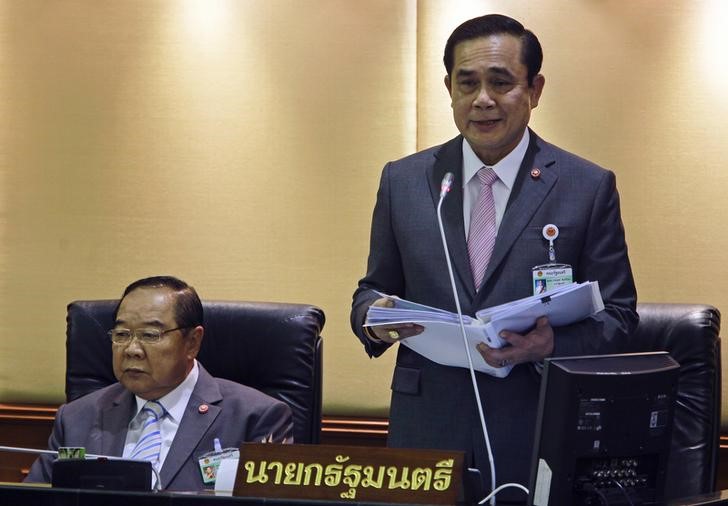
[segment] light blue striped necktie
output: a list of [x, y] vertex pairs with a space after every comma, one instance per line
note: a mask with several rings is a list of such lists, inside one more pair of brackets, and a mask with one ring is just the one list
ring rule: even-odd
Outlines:
[[156, 469], [158, 465], [160, 456], [162, 440], [161, 433], [161, 419], [165, 416], [166, 411], [162, 405], [157, 401], [147, 401], [140, 412], [140, 416], [142, 420], [142, 431], [140, 437], [131, 453], [130, 458], [136, 460], [143, 460], [151, 462]]

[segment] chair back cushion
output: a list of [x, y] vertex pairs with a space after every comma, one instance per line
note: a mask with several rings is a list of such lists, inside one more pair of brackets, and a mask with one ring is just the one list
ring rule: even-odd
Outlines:
[[695, 304], [673, 304], [641, 303], [636, 307], [640, 318], [637, 330], [631, 341], [632, 351], [667, 351], [680, 365], [672, 441], [667, 477], [666, 500], [712, 492], [716, 482], [716, 476], [720, 423], [721, 389], [720, 312], [714, 306]]
[[[292, 408], [294, 419], [294, 438], [296, 443], [318, 443], [320, 434], [322, 393], [322, 348], [321, 333], [325, 320], [324, 312], [315, 306], [299, 304], [256, 302], [203, 301], [205, 333], [198, 359], [213, 376], [230, 380], [255, 388], [288, 404]], [[112, 369], [111, 342], [106, 333], [113, 325], [113, 313], [118, 300], [73, 301], [67, 308], [67, 346], [66, 399], [70, 401], [88, 393], [116, 382]]]

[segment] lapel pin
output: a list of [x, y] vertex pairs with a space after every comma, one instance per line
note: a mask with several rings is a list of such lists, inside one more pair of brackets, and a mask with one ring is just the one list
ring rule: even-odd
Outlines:
[[201, 414], [205, 414], [208, 412], [209, 408], [210, 407], [206, 404], [201, 404], [198, 408], [198, 412]]
[[537, 179], [540, 177], [541, 173], [540, 169], [538, 168], [533, 168], [530, 172], [530, 174], [533, 179]]

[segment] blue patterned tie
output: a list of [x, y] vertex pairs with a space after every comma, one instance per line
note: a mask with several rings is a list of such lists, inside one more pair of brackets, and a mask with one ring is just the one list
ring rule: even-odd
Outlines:
[[130, 456], [131, 459], [149, 461], [156, 468], [159, 462], [162, 441], [161, 434], [161, 419], [165, 416], [166, 411], [162, 405], [157, 401], [147, 401], [140, 412], [143, 422], [142, 431], [139, 439]]

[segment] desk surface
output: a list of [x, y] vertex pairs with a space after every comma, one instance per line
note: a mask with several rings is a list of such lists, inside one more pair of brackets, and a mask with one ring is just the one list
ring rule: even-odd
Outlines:
[[[216, 495], [212, 492], [206, 493], [150, 492], [135, 492], [52, 488], [48, 485], [8, 483], [0, 483], [0, 505], [60, 506], [96, 506], [100, 504], [107, 506], [127, 506], [131, 504], [138, 506], [224, 506], [228, 505], [269, 506], [381, 506], [385, 503], [350, 501], [332, 501], [285, 499], [273, 499], [242, 497], [234, 497], [226, 495]], [[693, 506], [728, 505], [728, 489], [708, 494], [672, 501], [667, 506]]]
[[713, 505], [728, 505], [728, 490], [724, 490], [711, 493], [683, 499], [672, 501], [667, 506], [690, 506]]
[[234, 497], [226, 495], [217, 495], [213, 493], [143, 492], [67, 489], [52, 488], [48, 485], [5, 483], [0, 483], [0, 505], [63, 506], [119, 506], [127, 506], [131, 503], [135, 506], [223, 506], [227, 505], [270, 506], [333, 506], [337, 505], [360, 506], [382, 506], [383, 503], [348, 501], [331, 501]]

